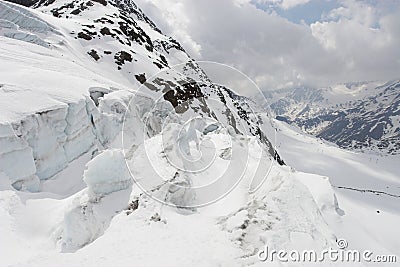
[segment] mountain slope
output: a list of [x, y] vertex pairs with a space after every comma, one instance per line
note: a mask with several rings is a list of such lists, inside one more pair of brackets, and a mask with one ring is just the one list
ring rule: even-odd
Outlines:
[[[232, 128], [236, 133], [258, 136], [268, 153], [282, 164], [283, 162], [259, 127], [260, 123], [246, 103], [229, 89], [212, 83], [196, 63], [184, 51], [177, 41], [164, 35], [140, 10], [132, 1], [87, 2], [83, 1], [62, 1], [39, 3], [36, 10], [29, 10], [2, 0], [0, 14], [2, 18], [2, 66], [1, 79], [3, 96], [2, 101], [2, 126], [5, 140], [14, 139], [15, 147], [9, 147], [1, 153], [6, 159], [0, 170], [10, 177], [12, 184], [19, 189], [38, 190], [38, 181], [50, 178], [67, 166], [70, 161], [86, 152], [98, 141], [102, 147], [107, 147], [121, 129], [127, 109], [137, 107], [129, 106], [130, 102], [149, 100], [139, 111], [141, 127], [146, 127], [147, 135], [151, 136], [158, 133], [164, 119], [160, 114], [174, 112], [186, 120], [193, 116], [208, 117]], [[19, 172], [10, 168], [6, 162], [15, 158], [17, 154], [30, 160], [32, 166], [27, 172]], [[145, 114], [157, 107], [166, 110], [153, 112], [152, 123], [157, 125], [143, 125]], [[41, 144], [42, 135], [48, 135], [49, 145]], [[23, 51], [15, 50], [14, 47], [21, 47]], [[111, 96], [105, 101], [105, 95]]]

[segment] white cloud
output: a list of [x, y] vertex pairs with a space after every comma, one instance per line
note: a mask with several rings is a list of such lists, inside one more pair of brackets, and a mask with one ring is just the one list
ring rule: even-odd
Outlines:
[[[309, 25], [292, 23], [274, 13], [264, 12], [245, 0], [184, 0], [180, 1], [168, 0], [137, 0], [138, 3], [161, 28], [165, 33], [173, 36], [197, 59], [217, 61], [235, 66], [251, 77], [263, 88], [271, 88], [300, 85], [323, 86], [338, 82], [365, 80], [385, 80], [400, 77], [400, 28], [399, 3], [384, 10], [367, 2], [343, 0], [340, 7], [331, 11], [318, 22]], [[302, 1], [292, 1], [298, 3]]]
[[187, 6], [186, 5], [188, 1], [181, 2], [172, 0], [166, 0], [162, 1], [158, 0], [153, 1], [151, 0], [139, 0], [135, 2], [137, 2], [140, 8], [144, 9], [146, 15], [150, 17], [155, 22], [157, 26], [161, 28], [163, 32], [177, 39], [190, 55], [196, 58], [201, 58], [201, 45], [192, 39], [191, 33], [189, 28], [190, 24], [189, 17], [185, 16]]
[[303, 5], [311, 1], [312, 0], [254, 0], [255, 3], [266, 5], [274, 5], [278, 6], [283, 9], [288, 9], [301, 5]]
[[307, 3], [311, 0], [282, 0], [280, 4], [280, 6], [284, 9], [289, 9], [299, 5], [302, 5]]
[[331, 11], [327, 18], [335, 19], [333, 21], [317, 22], [310, 25], [313, 36], [332, 54], [341, 59], [341, 66], [343, 70], [339, 77], [343, 79], [351, 80], [400, 78], [400, 65], [398, 64], [400, 56], [399, 45], [399, 32], [395, 25], [399, 25], [398, 14], [394, 13], [379, 17], [377, 10], [373, 7], [362, 2], [356, 1], [344, 1], [342, 7]]

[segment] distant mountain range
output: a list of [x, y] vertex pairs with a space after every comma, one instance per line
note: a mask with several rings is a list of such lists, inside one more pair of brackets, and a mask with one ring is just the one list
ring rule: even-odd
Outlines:
[[384, 83], [376, 82], [361, 82], [349, 83], [323, 88], [313, 88], [303, 87], [270, 91], [266, 93], [269, 105], [277, 119], [298, 126], [305, 132], [334, 143], [343, 148], [362, 150], [373, 150], [381, 153], [396, 154], [400, 153], [400, 79]]

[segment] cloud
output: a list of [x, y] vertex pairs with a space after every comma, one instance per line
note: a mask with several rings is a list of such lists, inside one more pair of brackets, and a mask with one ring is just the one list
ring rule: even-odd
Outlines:
[[[373, 80], [386, 80], [400, 77], [400, 28], [399, 4], [385, 5], [372, 1], [340, 1], [338, 7], [323, 15], [320, 20], [309, 25], [302, 23], [297, 24], [290, 21], [274, 12], [269, 12], [256, 7], [251, 0], [183, 0], [178, 2], [173, 0], [137, 0], [139, 5], [161, 28], [165, 33], [174, 36], [195, 59], [216, 61], [231, 65], [241, 70], [257, 82], [260, 87], [264, 89], [304, 85], [309, 86], [325, 86], [339, 82]], [[287, 8], [291, 4], [299, 4], [306, 1], [288, 1]], [[283, 4], [284, 0], [277, 3]]]
[[363, 2], [355, 1], [343, 1], [343, 6], [332, 11], [327, 16], [328, 21], [317, 22], [310, 25], [312, 34], [329, 53], [340, 59], [340, 66], [342, 70], [337, 77], [343, 80], [387, 79], [394, 78], [399, 78], [400, 74], [400, 52], [398, 48], [400, 44], [399, 36], [399, 31], [395, 25], [399, 25], [400, 20], [395, 12], [380, 17], [377, 9]]
[[266, 5], [274, 5], [286, 10], [297, 6], [306, 4], [307, 3], [311, 1], [309, 0], [254, 0], [254, 2], [259, 4]]
[[180, 42], [180, 43], [192, 57], [199, 58], [201, 57], [201, 45], [192, 39], [191, 30], [189, 29], [190, 23], [190, 18], [187, 16], [185, 16], [187, 5], [186, 7], [187, 2], [180, 2], [172, 0], [159, 1], [159, 0], [154, 1], [146, 0], [138, 0], [139, 7], [143, 9], [146, 15], [150, 17], [163, 32], [170, 36], [172, 36]]

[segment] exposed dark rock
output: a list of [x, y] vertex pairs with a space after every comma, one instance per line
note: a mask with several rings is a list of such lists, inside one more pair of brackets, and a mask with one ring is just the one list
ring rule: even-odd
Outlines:
[[163, 65], [157, 62], [153, 62], [153, 64], [155, 64], [159, 69], [163, 69], [165, 67]]
[[175, 109], [177, 113], [182, 113], [186, 111], [189, 107], [189, 103], [190, 103], [195, 99], [204, 97], [204, 95], [196, 82], [190, 82], [182, 81], [181, 84], [184, 88], [178, 87], [177, 86], [175, 90], [170, 90], [163, 95], [164, 99], [168, 101], [172, 104]]
[[161, 52], [165, 52], [168, 54], [171, 49], [174, 49], [185, 52], [185, 51], [181, 45], [174, 39], [170, 37], [168, 40], [169, 41], [161, 40], [156, 40], [153, 45], [157, 50]]
[[62, 13], [63, 15], [65, 11], [63, 10], [71, 9], [75, 7], [74, 2], [69, 2], [71, 3], [67, 3], [60, 7], [52, 9], [51, 11], [53, 15], [53, 16], [57, 17], [61, 17]]
[[78, 9], [73, 10], [71, 13], [71, 14], [75, 15], [79, 15], [77, 14], [81, 13], [82, 10], [78, 8]]
[[109, 28], [105, 27], [103, 27], [100, 31], [101, 34], [104, 35], [109, 35], [113, 37], [114, 35], [115, 37], [115, 34], [110, 32]]
[[125, 51], [119, 51], [121, 52], [117, 52], [114, 57], [115, 61], [116, 64], [120, 66], [124, 64], [125, 64], [126, 61], [131, 62], [133, 61], [131, 54]]
[[93, 0], [91, 1], [96, 2], [102, 4], [104, 6], [108, 5], [107, 4], [107, 0]]
[[93, 48], [90, 52], [87, 52], [91, 57], [97, 61], [101, 58], [100, 57], [97, 53], [97, 50], [96, 52]]
[[99, 23], [99, 22], [104, 24], [108, 23], [109, 24], [113, 24], [115, 23], [111, 20], [107, 18], [104, 17], [94, 20], [95, 23]]
[[83, 24], [85, 25], [81, 25], [92, 29], [96, 27], [93, 25], [87, 24]]
[[133, 212], [138, 209], [139, 205], [139, 200], [138, 199], [131, 201], [131, 202], [128, 207], [127, 210], [126, 214], [129, 215]]
[[135, 75], [135, 78], [142, 84], [144, 84], [146, 81], [145, 73], [141, 74], [139, 74]]
[[89, 40], [88, 41], [92, 39], [92, 37], [88, 34], [83, 32], [79, 32], [77, 36], [77, 37], [85, 40]]
[[168, 66], [168, 62], [166, 58], [165, 59], [165, 55], [164, 57], [161, 53], [160, 56], [160, 58], [164, 65], [167, 66]]
[[151, 26], [151, 28], [160, 33], [161, 33], [161, 30], [139, 9], [133, 1], [127, 0], [116, 0], [112, 2], [111, 3], [111, 4], [117, 7], [124, 13], [126, 13], [130, 15], [135, 15], [137, 19], [141, 20], [145, 22]]
[[150, 38], [143, 29], [141, 29], [135, 21], [131, 18], [127, 16], [122, 15], [121, 14], [119, 18], [123, 20], [118, 22], [119, 26], [119, 28], [123, 34], [129, 38], [129, 40], [134, 41], [140, 44], [143, 44], [148, 51], [151, 52], [153, 51], [153, 45]]

